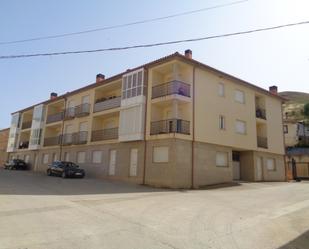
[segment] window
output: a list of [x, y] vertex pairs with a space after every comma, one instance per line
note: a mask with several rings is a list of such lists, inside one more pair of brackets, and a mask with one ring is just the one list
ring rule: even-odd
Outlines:
[[286, 125], [284, 125], [283, 128], [284, 133], [287, 134], [288, 132], [288, 126]]
[[143, 89], [143, 70], [139, 70], [128, 74], [124, 76], [123, 75], [122, 86], [122, 99], [126, 99], [129, 98], [134, 97], [145, 94], [145, 89]]
[[217, 152], [216, 155], [216, 166], [221, 167], [228, 167], [228, 152]]
[[66, 161], [70, 161], [70, 156], [69, 152], [65, 152], [64, 155], [64, 160]]
[[90, 102], [90, 98], [88, 94], [87, 96], [83, 96], [82, 99], [82, 104], [89, 104]]
[[29, 163], [30, 159], [30, 155], [25, 155], [24, 160], [26, 163]]
[[219, 117], [219, 129], [221, 130], [225, 130], [225, 117], [221, 115]]
[[272, 171], [276, 170], [275, 169], [275, 159], [273, 158], [267, 158], [266, 164], [267, 168], [267, 170]]
[[92, 154], [92, 163], [101, 163], [102, 161], [102, 151], [93, 151]]
[[235, 101], [243, 104], [244, 102], [245, 104], [245, 97], [244, 92], [239, 90], [235, 90]]
[[57, 153], [53, 153], [52, 158], [53, 162], [56, 161], [57, 161]]
[[218, 86], [218, 96], [223, 97], [225, 96], [225, 91], [224, 84], [223, 83], [219, 83]]
[[86, 152], [81, 151], [77, 153], [77, 163], [85, 163], [86, 157]]
[[235, 127], [236, 132], [240, 134], [246, 134], [246, 122], [240, 120], [236, 120]]
[[49, 154], [43, 154], [43, 164], [47, 164], [49, 159]]
[[167, 163], [169, 160], [169, 147], [153, 147], [153, 162], [156, 163]]
[[137, 172], [138, 160], [138, 149], [131, 149], [130, 154], [130, 176], [137, 176]]

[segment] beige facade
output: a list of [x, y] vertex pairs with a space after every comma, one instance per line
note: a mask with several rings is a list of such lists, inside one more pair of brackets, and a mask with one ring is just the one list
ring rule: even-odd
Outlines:
[[0, 131], [0, 167], [2, 167], [5, 162], [8, 158], [8, 154], [6, 150], [7, 148], [9, 132], [9, 129], [3, 129], [1, 130]]
[[284, 150], [281, 104], [282, 99], [274, 94], [200, 63], [191, 59], [188, 53], [186, 57], [177, 53], [115, 76], [17, 112], [12, 115], [11, 139], [7, 145], [12, 157], [26, 158], [35, 170], [45, 171], [48, 164], [55, 160], [69, 160], [77, 163], [86, 169], [87, 174], [92, 176], [130, 181], [161, 187], [188, 188], [239, 180], [252, 181], [283, 181], [285, 177], [283, 156]]

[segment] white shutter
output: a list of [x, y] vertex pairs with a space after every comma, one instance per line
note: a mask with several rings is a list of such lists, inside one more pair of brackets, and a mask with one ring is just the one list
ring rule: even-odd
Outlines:
[[29, 163], [30, 159], [30, 155], [26, 155], [25, 158], [25, 162], [28, 163]]
[[158, 163], [165, 163], [169, 161], [169, 147], [154, 147], [153, 150], [153, 162]]
[[77, 163], [85, 163], [86, 156], [86, 152], [81, 151], [77, 153]]
[[88, 94], [87, 96], [83, 96], [82, 99], [82, 104], [89, 104], [90, 103], [90, 99]]
[[102, 151], [93, 151], [92, 156], [92, 162], [95, 163], [101, 163], [102, 161]]
[[218, 95], [222, 97], [223, 97], [225, 93], [224, 92], [224, 84], [223, 83], [219, 83], [218, 86]]
[[111, 150], [110, 153], [109, 168], [109, 175], [115, 175], [116, 161], [116, 150]]
[[138, 160], [138, 149], [131, 149], [130, 158], [130, 176], [137, 176], [137, 172]]
[[44, 154], [43, 157], [43, 164], [47, 164], [48, 163], [49, 155], [50, 154]]
[[239, 90], [235, 90], [235, 101], [240, 103], [244, 103], [245, 101], [244, 92]]
[[246, 123], [244, 121], [236, 120], [235, 127], [237, 133], [244, 134], [246, 133]]
[[218, 166], [227, 167], [228, 165], [228, 153], [226, 152], [217, 152], [216, 155], [216, 166]]
[[83, 122], [81, 124], [80, 122], [79, 128], [80, 133], [81, 132], [88, 131], [88, 122]]
[[69, 152], [65, 152], [64, 157], [65, 162], [66, 161], [70, 161], [70, 156]]
[[267, 164], [267, 169], [271, 171], [274, 171], [275, 169], [275, 159], [271, 158], [268, 158], [267, 161], [266, 166]]

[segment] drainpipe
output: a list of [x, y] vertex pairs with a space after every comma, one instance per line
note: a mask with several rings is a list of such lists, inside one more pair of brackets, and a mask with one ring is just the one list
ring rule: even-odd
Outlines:
[[283, 109], [282, 104], [283, 104], [281, 101], [281, 110], [282, 126], [282, 133], [283, 137], [284, 155], [284, 164], [285, 176], [285, 180], [288, 181], [287, 170], [288, 164], [287, 166], [286, 159], [286, 151], [285, 136], [283, 127], [284, 123], [283, 118]]
[[147, 92], [145, 95], [145, 109], [144, 126], [144, 156], [143, 161], [144, 159], [143, 166], [143, 177], [142, 184], [145, 185], [146, 183], [146, 170], [147, 152], [147, 142], [146, 138], [147, 132], [146, 134], [147, 124], [147, 116], [148, 98], [148, 91], [149, 93], [148, 84], [148, 69], [145, 68], [144, 75], [144, 86], [147, 85]]
[[64, 97], [64, 107], [63, 116], [62, 125], [60, 139], [60, 149], [59, 156], [59, 160], [62, 161], [62, 150], [63, 144], [62, 146], [64, 131], [64, 119], [66, 112], [66, 107], [67, 99], [68, 98]]
[[193, 66], [193, 72], [192, 89], [192, 154], [191, 159], [192, 159], [191, 163], [192, 167], [191, 172], [191, 187], [193, 190], [195, 182], [194, 181], [194, 166], [195, 162], [194, 157], [195, 149], [194, 151], [195, 133], [195, 72], [196, 68], [197, 67]]

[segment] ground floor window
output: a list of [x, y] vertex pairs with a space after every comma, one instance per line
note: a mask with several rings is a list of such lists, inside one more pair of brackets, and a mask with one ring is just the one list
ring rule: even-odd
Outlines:
[[70, 156], [69, 152], [65, 152], [64, 155], [64, 160], [66, 161], [70, 161]]
[[30, 155], [25, 155], [24, 161], [27, 163], [29, 163], [30, 159]]
[[268, 170], [270, 171], [274, 171], [275, 169], [275, 159], [273, 158], [267, 158], [266, 165]]
[[92, 154], [92, 163], [101, 163], [102, 161], [102, 151], [93, 151]]
[[153, 147], [153, 162], [156, 163], [165, 163], [169, 162], [169, 147], [166, 146], [162, 147], [164, 146], [160, 147]]
[[43, 164], [47, 164], [49, 159], [49, 154], [43, 154], [43, 158], [42, 162]]
[[216, 155], [216, 166], [221, 167], [227, 167], [228, 165], [228, 152], [217, 152]]
[[86, 153], [87, 152], [81, 151], [77, 153], [77, 163], [85, 163], [86, 157]]

